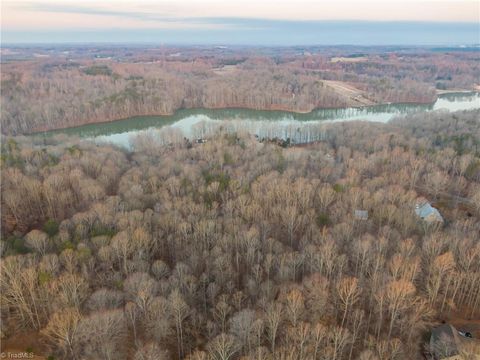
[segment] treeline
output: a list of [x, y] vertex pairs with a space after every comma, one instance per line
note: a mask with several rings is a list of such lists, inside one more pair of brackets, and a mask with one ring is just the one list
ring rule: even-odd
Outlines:
[[318, 79], [272, 67], [266, 67], [253, 70], [240, 70], [230, 75], [222, 76], [216, 75], [210, 70], [196, 70], [196, 65], [185, 71], [160, 67], [160, 65], [130, 65], [126, 66], [115, 64], [108, 71], [116, 70], [110, 76], [104, 67], [92, 66], [86, 68], [60, 69], [46, 73], [42, 72], [18, 75], [12, 73], [7, 75], [2, 87], [2, 132], [9, 134], [18, 134], [36, 131], [75, 126], [81, 124], [108, 121], [138, 115], [168, 115], [181, 108], [214, 108], [241, 107], [255, 109], [303, 111], [308, 112], [318, 107], [343, 107], [349, 105], [348, 101], [334, 93]]
[[[283, 148], [267, 141], [259, 142], [251, 136], [218, 131], [206, 143], [196, 144], [173, 140], [164, 145], [151, 138], [137, 138], [134, 152], [83, 142], [69, 144], [63, 139], [51, 139], [48, 146], [28, 138], [7, 138], [2, 140], [2, 254], [0, 283], [2, 334], [8, 338], [24, 331], [36, 331], [45, 345], [44, 353], [59, 359], [363, 359], [420, 359], [430, 326], [451, 314], [478, 318], [480, 305], [480, 207], [479, 110], [460, 113], [432, 113], [384, 124], [355, 122], [321, 125], [325, 140], [303, 146]], [[415, 218], [414, 207], [418, 195], [425, 196], [439, 208], [446, 220], [444, 226], [429, 226]], [[367, 221], [354, 218], [356, 209], [369, 211]], [[443, 195], [472, 199], [472, 203], [460, 203]]]
[[316, 108], [358, 106], [356, 95], [328, 86], [323, 80], [343, 81], [357, 88], [360, 94], [371, 103], [406, 102], [430, 103], [436, 99], [436, 79], [443, 79], [442, 88], [462, 88], [473, 89], [480, 70], [474, 55], [462, 54], [458, 56], [432, 53], [423, 57], [416, 55], [388, 56], [370, 55], [366, 62], [352, 63], [332, 62], [326, 54], [270, 57], [241, 56], [241, 62], [235, 54], [228, 58], [211, 56], [180, 59], [159, 56], [151, 61], [125, 62], [104, 59], [93, 61], [87, 58], [78, 58], [73, 62], [65, 59], [39, 60], [6, 63], [2, 67], [1, 104], [2, 134], [21, 134], [113, 120], [138, 115], [159, 115], [170, 114], [181, 108], [215, 108], [238, 107], [256, 109], [308, 112]]

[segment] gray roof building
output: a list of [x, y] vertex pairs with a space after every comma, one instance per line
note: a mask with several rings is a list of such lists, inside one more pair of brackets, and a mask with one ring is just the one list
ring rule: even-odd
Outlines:
[[456, 328], [449, 324], [443, 324], [432, 329], [430, 340], [430, 352], [434, 360], [453, 360], [480, 359], [479, 345], [478, 340], [467, 336], [465, 332], [459, 332]]
[[425, 221], [429, 223], [433, 223], [438, 222], [443, 223], [444, 220], [439, 211], [431, 205], [428, 201], [424, 200], [419, 200], [415, 206], [415, 212], [418, 217]]
[[366, 210], [354, 210], [354, 217], [359, 220], [368, 220], [368, 211]]
[[430, 343], [430, 350], [435, 359], [447, 359], [452, 360], [457, 359], [461, 359], [460, 356], [459, 343], [457, 339], [458, 334], [456, 334], [457, 330], [452, 326], [447, 324], [443, 324], [433, 329], [431, 334]]

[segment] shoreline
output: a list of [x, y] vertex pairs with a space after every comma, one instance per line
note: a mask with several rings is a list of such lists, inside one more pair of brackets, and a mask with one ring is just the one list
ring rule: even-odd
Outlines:
[[[206, 107], [184, 108], [180, 108], [170, 113], [145, 113], [126, 117], [100, 121], [84, 122], [78, 125], [57, 127], [50, 129], [43, 129], [36, 130], [26, 133], [17, 134], [13, 136], [28, 136], [40, 135], [43, 133], [51, 133], [60, 132], [64, 130], [75, 129], [90, 125], [93, 126], [128, 120], [133, 118], [150, 117], [162, 117], [167, 118], [173, 116], [182, 111], [221, 110], [242, 110], [251, 111], [274, 112], [282, 112], [303, 115], [310, 114], [318, 110], [334, 110], [357, 109], [361, 109], [371, 107], [375, 107], [393, 105], [433, 105], [438, 99], [442, 95], [479, 93], [480, 91], [472, 90], [444, 90], [447, 92], [441, 93], [437, 93], [437, 98], [432, 102], [419, 102], [415, 101], [407, 102], [391, 102], [377, 103], [373, 105], [365, 105], [341, 107], [316, 107], [309, 111], [280, 109], [281, 107], [262, 108], [262, 109], [246, 107]], [[11, 134], [1, 134], [5, 136], [12, 136]]]
[[459, 89], [443, 90], [437, 89], [436, 92], [437, 95], [456, 94], [460, 94], [471, 93], [480, 92], [480, 89], [476, 90]]

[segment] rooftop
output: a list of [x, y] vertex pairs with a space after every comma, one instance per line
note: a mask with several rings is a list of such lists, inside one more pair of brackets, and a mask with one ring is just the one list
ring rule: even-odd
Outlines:
[[432, 221], [442, 221], [443, 223], [443, 218], [440, 213], [436, 208], [432, 207], [430, 203], [428, 202], [417, 202], [416, 206], [415, 207], [415, 211], [416, 215], [420, 217], [422, 219]]
[[454, 356], [460, 353], [459, 349], [459, 345], [455, 333], [457, 330], [451, 325], [447, 324], [443, 324], [433, 329], [431, 335], [430, 344], [432, 352], [437, 359], [442, 359]]
[[464, 356], [473, 355], [472, 359], [480, 359], [479, 351], [480, 347], [478, 340], [466, 335], [466, 332], [462, 331], [458, 331], [455, 327], [449, 324], [443, 324], [432, 329], [430, 340], [430, 350], [435, 359], [441, 360], [444, 359], [458, 359], [471, 358]]
[[354, 213], [355, 218], [358, 219], [363, 220], [367, 220], [368, 218], [368, 211], [366, 210], [355, 210]]

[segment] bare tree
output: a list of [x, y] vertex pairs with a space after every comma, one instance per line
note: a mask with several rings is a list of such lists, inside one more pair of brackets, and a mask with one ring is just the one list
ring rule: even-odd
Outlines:
[[184, 321], [188, 316], [190, 311], [188, 305], [186, 304], [178, 290], [175, 289], [169, 296], [169, 305], [172, 312], [176, 330], [178, 356], [182, 357], [184, 353]]
[[297, 323], [302, 316], [304, 309], [304, 301], [302, 293], [297, 289], [292, 289], [287, 295], [285, 304], [287, 312], [287, 316], [293, 327], [296, 327]]
[[68, 308], [58, 312], [54, 313], [51, 317], [46, 327], [42, 330], [42, 334], [46, 337], [49, 343], [65, 357], [76, 359], [78, 358], [79, 327], [81, 316], [77, 308]]
[[37, 230], [33, 230], [27, 234], [26, 237], [26, 243], [28, 247], [37, 252], [40, 256], [44, 256], [49, 249], [50, 243], [49, 245], [48, 235], [45, 233], [41, 231]]
[[232, 358], [237, 351], [237, 345], [234, 338], [230, 335], [222, 333], [213, 339], [208, 345], [208, 350], [210, 355], [212, 359], [217, 360], [228, 360]]
[[390, 338], [395, 322], [400, 312], [409, 307], [409, 301], [416, 291], [415, 286], [411, 282], [403, 280], [397, 280], [391, 282], [387, 284], [386, 289], [386, 299], [388, 303], [388, 310], [390, 314], [390, 322], [388, 334], [388, 338]]
[[100, 358], [108, 360], [119, 359], [125, 359], [126, 355], [124, 348], [126, 344], [126, 323], [124, 314], [122, 310], [110, 310], [97, 313], [93, 313], [87, 317], [82, 318], [79, 324], [78, 333], [80, 340], [80, 345], [81, 353], [88, 357]]
[[164, 350], [157, 344], [152, 342], [153, 343], [148, 343], [144, 345], [136, 351], [134, 356], [134, 360], [166, 360], [170, 358], [168, 351]]
[[341, 280], [336, 287], [339, 300], [343, 310], [341, 325], [343, 327], [349, 310], [359, 299], [361, 291], [358, 284], [358, 279], [349, 277]]
[[265, 323], [266, 327], [267, 335], [271, 348], [271, 352], [275, 355], [275, 346], [278, 333], [280, 325], [283, 319], [282, 313], [283, 309], [282, 305], [274, 302], [267, 305], [265, 312]]

